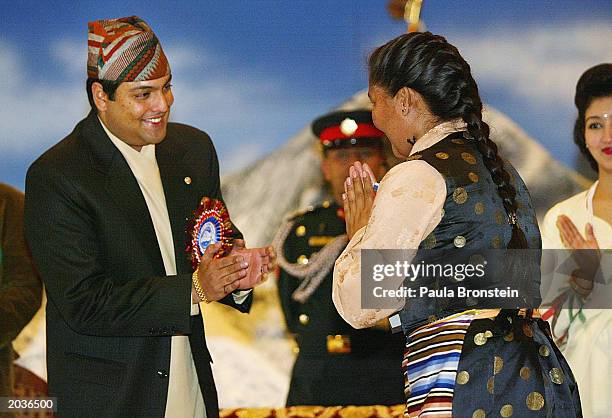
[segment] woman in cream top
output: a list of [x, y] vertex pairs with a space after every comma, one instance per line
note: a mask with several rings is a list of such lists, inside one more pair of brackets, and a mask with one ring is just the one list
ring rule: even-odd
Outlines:
[[[437, 305], [433, 308], [417, 298], [387, 298], [384, 308], [362, 309], [361, 249], [406, 249], [403, 259], [410, 262], [419, 249], [447, 250], [461, 255], [460, 250], [517, 249], [541, 249], [540, 234], [527, 190], [518, 173], [498, 156], [496, 145], [489, 139], [489, 127], [482, 119], [482, 104], [468, 65], [456, 49], [442, 37], [427, 32], [405, 34], [376, 49], [369, 59], [369, 95], [373, 105], [372, 115], [375, 125], [387, 135], [396, 156], [408, 160], [390, 170], [382, 180], [374, 198], [368, 166], [356, 163], [351, 168], [345, 186], [344, 203], [349, 244], [336, 262], [334, 271], [333, 300], [338, 312], [348, 323], [357, 328], [367, 327], [397, 312], [407, 341], [404, 362], [407, 401], [405, 416], [468, 417], [503, 416], [562, 417], [581, 417], [579, 397], [569, 367], [554, 345], [547, 324], [530, 310], [506, 309], [447, 309]], [[529, 263], [519, 263], [526, 274], [521, 276], [527, 287], [538, 288], [539, 278]], [[496, 278], [505, 283], [505, 275]], [[539, 291], [534, 300], [539, 303]]]

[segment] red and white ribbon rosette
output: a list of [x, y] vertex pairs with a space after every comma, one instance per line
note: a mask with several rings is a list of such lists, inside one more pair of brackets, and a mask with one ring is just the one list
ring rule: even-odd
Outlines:
[[186, 251], [190, 253], [192, 266], [194, 270], [198, 267], [203, 254], [208, 246], [211, 244], [221, 243], [221, 248], [214, 256], [220, 258], [226, 255], [231, 251], [233, 244], [233, 230], [228, 211], [222, 201], [205, 197], [203, 197], [188, 226], [188, 231], [190, 238]]

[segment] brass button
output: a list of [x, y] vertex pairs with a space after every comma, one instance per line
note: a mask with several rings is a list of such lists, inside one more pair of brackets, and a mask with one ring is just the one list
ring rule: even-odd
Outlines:
[[309, 260], [307, 256], [303, 255], [300, 255], [297, 259], [297, 263], [300, 264], [304, 265], [308, 264]]
[[500, 410], [500, 415], [505, 418], [511, 417], [513, 414], [513, 406], [510, 404], [505, 404]]
[[456, 379], [457, 384], [463, 385], [467, 383], [468, 383], [470, 376], [468, 372], [466, 371], [462, 371], [458, 373]]
[[190, 185], [192, 181], [191, 177], [187, 176], [185, 177], [184, 178], [184, 183], [188, 185]]
[[444, 152], [439, 152], [434, 155], [439, 159], [444, 160], [445, 160], [449, 158], [449, 154], [448, 154]]
[[559, 385], [563, 384], [564, 380], [564, 375], [561, 369], [554, 367], [556, 368], [552, 368], [549, 372], [549, 375], [552, 382]]
[[510, 331], [503, 337], [506, 342], [509, 342], [513, 341], [514, 337], [514, 333], [511, 331]]
[[493, 335], [491, 331], [490, 330], [486, 330], [484, 334], [486, 338], [491, 338]]
[[299, 322], [303, 325], [307, 325], [309, 322], [309, 316], [305, 314], [300, 314], [299, 317]]
[[482, 409], [478, 409], [473, 412], [472, 418], [486, 418], [486, 412]]
[[539, 349], [539, 354], [544, 357], [548, 357], [550, 355], [550, 351], [548, 347], [544, 345], [541, 345]]
[[480, 346], [484, 345], [487, 341], [487, 339], [484, 334], [485, 333], [477, 333], [474, 337], [474, 343], [479, 346]]
[[475, 165], [476, 163], [476, 158], [471, 154], [466, 152], [462, 152], [464, 153], [461, 153], [461, 156], [464, 161], [471, 165]]
[[521, 378], [524, 380], [528, 380], [530, 378], [531, 374], [531, 370], [530, 368], [525, 366], [521, 368], [519, 373]]
[[526, 404], [529, 409], [534, 411], [541, 410], [544, 406], [545, 403], [544, 398], [541, 393], [535, 391], [530, 393], [529, 393], [526, 399]]
[[296, 228], [296, 235], [299, 237], [301, 237], [305, 235], [306, 233], [306, 227], [303, 225], [301, 225]]
[[530, 325], [528, 324], [524, 324], [522, 328], [523, 329], [523, 333], [528, 337], [533, 337], [533, 331]]
[[322, 203], [323, 208], [328, 208], [330, 206], [330, 202], [327, 200]]
[[455, 144], [461, 145], [465, 144], [465, 141], [461, 139], [457, 138], [454, 138], [450, 141]]
[[460, 235], [455, 237], [453, 242], [455, 247], [460, 248], [464, 247], [466, 243], [466, 238], [463, 236]]
[[464, 204], [468, 199], [468, 194], [466, 190], [462, 187], [459, 187], [454, 190], [453, 195], [453, 199], [455, 203], [460, 204]]
[[472, 172], [469, 172], [468, 177], [473, 183], [477, 183], [479, 181], [479, 177], [476, 173]]

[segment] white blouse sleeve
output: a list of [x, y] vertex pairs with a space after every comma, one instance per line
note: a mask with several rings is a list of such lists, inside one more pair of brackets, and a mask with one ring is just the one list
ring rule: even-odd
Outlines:
[[447, 191], [443, 176], [425, 161], [415, 160], [401, 163], [390, 170], [381, 181], [368, 223], [355, 234], [343, 252], [336, 261], [333, 276], [333, 285], [332, 298], [336, 308], [342, 318], [355, 328], [366, 328], [387, 317], [403, 308], [405, 301], [398, 298], [391, 309], [361, 309], [361, 249], [417, 249], [421, 242], [440, 222]]
[[563, 249], [565, 248], [561, 240], [559, 230], [556, 224], [557, 219], [560, 214], [562, 214], [559, 203], [547, 212], [543, 220], [541, 227], [542, 249]]

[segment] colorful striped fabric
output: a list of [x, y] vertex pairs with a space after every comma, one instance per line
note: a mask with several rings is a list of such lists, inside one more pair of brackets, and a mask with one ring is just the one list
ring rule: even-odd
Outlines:
[[143, 81], [156, 79], [170, 74], [170, 67], [158, 39], [147, 23], [136, 16], [114, 19], [108, 19], [89, 22], [88, 27], [88, 60], [87, 65], [88, 77], [121, 82]]
[[474, 317], [474, 313], [467, 313], [447, 318], [420, 328], [409, 335], [403, 365], [405, 372], [405, 390], [407, 401], [405, 416], [410, 418], [417, 417], [433, 417], [440, 418], [451, 417], [454, 388], [459, 361], [465, 336]]

